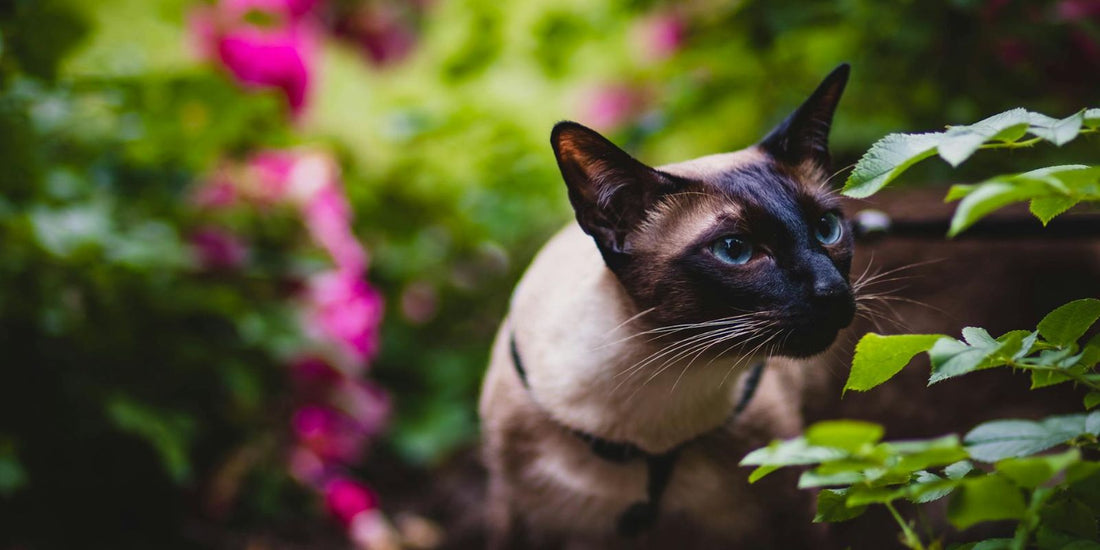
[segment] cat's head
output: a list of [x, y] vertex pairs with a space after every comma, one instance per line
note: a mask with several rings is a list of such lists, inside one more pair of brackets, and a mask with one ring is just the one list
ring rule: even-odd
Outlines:
[[651, 323], [663, 327], [703, 323], [682, 334], [724, 330], [729, 342], [747, 352], [757, 345], [775, 354], [801, 357], [824, 351], [854, 316], [855, 306], [849, 275], [853, 244], [851, 230], [827, 184], [830, 168], [828, 137], [832, 117], [849, 75], [847, 64], [835, 69], [800, 107], [756, 145], [736, 152], [713, 155], [654, 169], [643, 164], [594, 131], [571, 121], [555, 125], [551, 140], [580, 227], [594, 239], [606, 263]]

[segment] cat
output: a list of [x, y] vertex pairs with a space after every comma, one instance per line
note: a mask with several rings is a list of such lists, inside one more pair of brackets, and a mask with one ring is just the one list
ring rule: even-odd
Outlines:
[[786, 358], [807, 358], [825, 351], [854, 317], [857, 303], [849, 280], [854, 246], [851, 225], [826, 181], [831, 173], [827, 134], [849, 74], [846, 63], [829, 74], [807, 100], [755, 146], [655, 168], [636, 160], [595, 131], [573, 122], [558, 123], [550, 139], [576, 218], [541, 250], [518, 284], [494, 344], [480, 399], [484, 460], [489, 472], [487, 518], [492, 548], [665, 548], [670, 547], [819, 548], [825, 531], [811, 523], [814, 495], [796, 490], [792, 474], [782, 471], [751, 485], [737, 461], [750, 450], [801, 432], [805, 375]]

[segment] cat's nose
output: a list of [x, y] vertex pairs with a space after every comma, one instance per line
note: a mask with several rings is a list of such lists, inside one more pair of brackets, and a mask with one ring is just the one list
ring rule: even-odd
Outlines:
[[819, 277], [814, 281], [813, 292], [815, 298], [821, 300], [829, 300], [846, 297], [848, 294], [848, 287], [845, 281], [840, 276], [838, 272], [829, 276]]

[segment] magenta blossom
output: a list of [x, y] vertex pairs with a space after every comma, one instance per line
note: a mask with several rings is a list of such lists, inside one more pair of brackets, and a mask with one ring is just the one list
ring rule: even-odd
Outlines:
[[210, 8], [197, 10], [191, 19], [192, 32], [199, 52], [206, 58], [220, 62], [241, 84], [251, 88], [273, 88], [282, 90], [293, 113], [300, 114], [307, 106], [317, 54], [318, 31], [314, 22], [302, 16], [312, 8], [312, 3], [286, 0], [223, 0]]
[[644, 103], [644, 99], [639, 91], [624, 84], [608, 84], [596, 87], [587, 92], [585, 99], [583, 119], [597, 129], [606, 130], [611, 130], [622, 126], [638, 115]]
[[309, 405], [296, 410], [291, 421], [294, 432], [301, 444], [315, 453], [320, 459], [347, 464], [352, 463], [360, 458], [368, 436], [357, 423], [343, 413], [327, 407], [315, 405]]
[[319, 339], [337, 344], [356, 364], [361, 365], [374, 354], [377, 346], [377, 332], [383, 309], [381, 296], [357, 273], [338, 270], [324, 273], [311, 279], [308, 290], [307, 331]]
[[313, 240], [328, 252], [339, 269], [350, 272], [363, 272], [366, 268], [366, 252], [350, 230], [351, 207], [339, 189], [330, 186], [320, 190], [303, 207], [303, 218]]
[[377, 498], [371, 490], [360, 482], [347, 478], [335, 478], [326, 483], [324, 489], [325, 502], [330, 512], [345, 525], [350, 525], [355, 517], [362, 513], [374, 510], [377, 506]]
[[204, 269], [210, 270], [231, 269], [240, 267], [246, 262], [249, 255], [249, 249], [240, 238], [230, 232], [216, 228], [203, 228], [190, 235], [189, 241], [199, 265]]

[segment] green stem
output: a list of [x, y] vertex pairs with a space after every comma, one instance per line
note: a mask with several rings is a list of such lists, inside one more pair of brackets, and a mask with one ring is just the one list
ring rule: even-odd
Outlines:
[[885, 505], [897, 523], [901, 528], [905, 536], [905, 544], [914, 550], [926, 550], [918, 535], [914, 532], [910, 526], [901, 516], [891, 502], [886, 502]]

